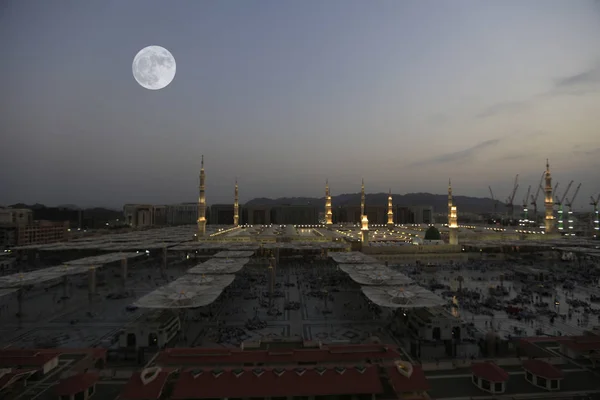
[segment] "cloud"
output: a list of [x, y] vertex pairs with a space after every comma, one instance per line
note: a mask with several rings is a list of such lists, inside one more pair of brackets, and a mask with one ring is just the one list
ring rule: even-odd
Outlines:
[[504, 102], [495, 104], [483, 110], [483, 111], [476, 115], [476, 118], [486, 118], [494, 116], [500, 114], [521, 112], [525, 110], [529, 107], [528, 103], [524, 101], [514, 101], [512, 102]]
[[574, 154], [582, 155], [584, 156], [588, 156], [592, 155], [596, 156], [600, 155], [600, 147], [598, 148], [594, 148], [586, 150], [574, 150]]
[[478, 152], [496, 145], [500, 142], [500, 139], [492, 139], [480, 143], [476, 145], [460, 151], [442, 154], [437, 156], [430, 159], [423, 160], [419, 161], [409, 164], [410, 167], [422, 166], [436, 164], [454, 163], [470, 159]]
[[497, 160], [500, 161], [511, 161], [523, 159], [524, 159], [531, 155], [525, 154], [515, 154], [513, 155], [508, 155], [504, 157], [501, 157]]
[[580, 87], [591, 84], [600, 83], [600, 65], [596, 66], [596, 67], [581, 73], [557, 79], [555, 83], [555, 88], [563, 88]]
[[554, 84], [550, 91], [539, 95], [543, 97], [548, 96], [573, 95], [578, 96], [598, 92], [600, 91], [600, 63], [594, 67], [583, 72], [576, 74], [559, 78], [554, 81]]

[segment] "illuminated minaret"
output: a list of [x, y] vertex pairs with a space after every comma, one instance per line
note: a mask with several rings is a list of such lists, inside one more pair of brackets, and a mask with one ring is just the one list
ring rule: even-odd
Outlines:
[[448, 191], [448, 225], [449, 227], [451, 223], [450, 218], [451, 220], [451, 216], [453, 201], [452, 192], [451, 181], [449, 178]]
[[326, 180], [325, 197], [325, 211], [326, 225], [328, 226], [332, 225], [332, 208], [330, 191], [328, 183], [328, 180]]
[[394, 226], [393, 215], [393, 203], [392, 199], [391, 188], [390, 187], [388, 198], [388, 205], [387, 218], [387, 222], [388, 228], [392, 228]]
[[201, 160], [200, 182], [199, 189], [198, 212], [198, 217], [197, 222], [198, 232], [197, 234], [199, 238], [205, 235], [206, 227], [206, 217], [205, 219], [206, 211], [205, 186], [205, 176], [203, 154]]
[[544, 202], [545, 210], [545, 233], [551, 233], [555, 232], [555, 228], [554, 221], [555, 219], [553, 211], [554, 207], [553, 195], [552, 182], [548, 158], [546, 165], [545, 182], [545, 198]]
[[457, 212], [457, 208], [456, 206], [452, 206], [449, 218], [449, 244], [453, 245], [457, 245], [458, 243], [458, 235]]
[[369, 230], [367, 213], [365, 201], [364, 179], [362, 180], [361, 197], [361, 227], [362, 245], [368, 245], [369, 239]]
[[361, 220], [365, 213], [365, 191], [364, 182], [364, 178], [362, 179], [361, 194]]
[[239, 203], [238, 192], [238, 188], [237, 177], [235, 181], [234, 202], [234, 211], [233, 222], [235, 228], [239, 225]]

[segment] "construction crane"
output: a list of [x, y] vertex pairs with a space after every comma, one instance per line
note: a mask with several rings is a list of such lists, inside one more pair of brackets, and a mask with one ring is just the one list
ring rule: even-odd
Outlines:
[[594, 230], [595, 230], [594, 235], [593, 235], [595, 239], [600, 233], [600, 221], [598, 208], [598, 204], [600, 201], [600, 194], [596, 197], [595, 201], [591, 195], [590, 197], [591, 201], [590, 205], [593, 205], [593, 211], [594, 213], [593, 218]]
[[[577, 187], [575, 192], [570, 201], [567, 197], [565, 205], [568, 207], [568, 228], [570, 232], [574, 229], [573, 224], [573, 216], [572, 205], [574, 202], [581, 186], [581, 182]], [[574, 232], [569, 235], [574, 236]]]
[[538, 219], [537, 208], [537, 202], [539, 195], [540, 192], [543, 192], [542, 183], [545, 176], [545, 171], [543, 171], [541, 176], [537, 191], [535, 196], [531, 195], [531, 204], [533, 207], [533, 222], [537, 224]]
[[523, 200], [523, 205], [522, 203], [523, 209], [523, 218], [520, 225], [524, 226], [529, 223], [528, 218], [528, 201], [530, 194], [531, 189], [531, 185], [529, 185], [527, 192]]
[[555, 204], [558, 205], [558, 230], [563, 231], [564, 229], [563, 210], [563, 206], [565, 198], [569, 191], [574, 181], [570, 181], [566, 189], [561, 198], [560, 199], [557, 195]]
[[515, 178], [514, 185], [513, 189], [506, 201], [506, 207], [508, 208], [509, 218], [512, 220], [514, 216], [514, 198], [519, 185], [518, 184], [518, 180], [519, 174], [517, 174]]
[[491, 186], [488, 186], [489, 191], [493, 202], [493, 216], [491, 217], [495, 218], [497, 214], [497, 207], [498, 201], [495, 199]]

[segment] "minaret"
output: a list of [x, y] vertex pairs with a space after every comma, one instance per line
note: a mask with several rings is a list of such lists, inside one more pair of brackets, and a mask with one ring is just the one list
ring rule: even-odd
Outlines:
[[328, 183], [328, 180], [326, 180], [325, 197], [325, 211], [326, 225], [331, 227], [332, 223], [332, 208], [330, 191]]
[[235, 180], [234, 202], [234, 211], [233, 222], [235, 228], [239, 225], [239, 203], [238, 192], [238, 188], [237, 177]]
[[545, 233], [555, 233], [555, 228], [554, 221], [555, 219], [553, 211], [554, 207], [552, 184], [552, 182], [548, 158], [547, 160], [546, 166], [545, 181], [545, 198], [544, 202], [545, 210]]
[[392, 199], [391, 188], [390, 187], [388, 198], [388, 205], [387, 218], [387, 222], [388, 228], [392, 228], [394, 226], [393, 213], [393, 203]]
[[203, 154], [201, 159], [200, 182], [199, 189], [198, 212], [198, 220], [197, 218], [198, 233], [197, 234], [198, 238], [205, 236], [206, 226], [206, 217], [205, 219], [206, 211], [205, 186], [205, 180], [204, 161]]
[[365, 191], [364, 182], [364, 178], [362, 179], [361, 196], [361, 219], [364, 214], [365, 216]]
[[367, 213], [366, 208], [365, 199], [364, 178], [362, 182], [361, 197], [361, 227], [362, 245], [368, 245], [369, 239], [369, 230]]
[[451, 216], [453, 201], [452, 192], [451, 181], [449, 178], [448, 189], [448, 225], [449, 227], [451, 223], [450, 218], [451, 220]]
[[458, 243], [458, 235], [457, 212], [457, 208], [456, 206], [452, 206], [449, 218], [449, 244], [452, 245], [457, 245]]

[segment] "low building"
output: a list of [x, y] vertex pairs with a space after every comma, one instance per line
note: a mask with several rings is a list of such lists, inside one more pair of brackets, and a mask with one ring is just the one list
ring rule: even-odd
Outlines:
[[506, 388], [506, 383], [509, 378], [509, 374], [493, 362], [476, 362], [478, 363], [471, 363], [472, 379], [473, 384], [481, 390], [491, 394], [501, 394], [505, 392]]
[[99, 374], [95, 372], [86, 372], [84, 373], [79, 373], [63, 379], [56, 385], [54, 389], [56, 394], [59, 398], [59, 400], [87, 400], [92, 397], [96, 390], [96, 385], [99, 379]]
[[210, 206], [210, 218], [211, 224], [220, 225], [233, 225], [234, 221], [234, 204], [215, 204]]
[[0, 208], [0, 224], [13, 224], [17, 226], [31, 225], [34, 219], [32, 210], [28, 209]]
[[420, 205], [422, 206], [412, 206], [409, 208], [414, 217], [414, 221], [411, 223], [420, 224], [432, 224], [436, 221], [434, 219], [433, 206], [426, 206]]
[[[401, 360], [402, 357], [395, 347], [379, 344], [347, 345], [334, 345], [326, 346], [316, 342], [283, 340], [275, 342], [246, 343], [242, 348], [188, 348], [172, 348], [162, 351], [154, 360], [153, 365], [162, 369], [179, 369], [179, 374], [173, 378], [170, 399], [263, 398], [280, 399], [299, 398], [306, 399], [333, 396], [343, 399], [371, 400], [377, 396], [383, 398], [425, 398], [429, 386], [421, 368]], [[159, 391], [155, 391], [153, 399], [158, 399]], [[139, 376], [131, 379], [139, 382]], [[124, 399], [134, 399], [124, 395]]]
[[151, 367], [138, 372], [134, 373], [126, 384], [119, 397], [119, 400], [137, 400], [160, 399], [168, 379], [175, 370], [171, 369], [165, 369], [158, 367]]
[[162, 348], [170, 342], [178, 333], [181, 328], [181, 323], [179, 317], [169, 310], [157, 310], [151, 312], [145, 316], [127, 325], [120, 334], [119, 339], [119, 346], [122, 348], [144, 348], [149, 347]]
[[123, 213], [127, 224], [132, 227], [138, 228], [145, 227], [149, 227], [154, 225], [154, 206], [147, 204], [126, 204], [123, 208]]
[[16, 349], [8, 349], [4, 350], [0, 350], [0, 368], [23, 369], [34, 370], [36, 376], [44, 376], [53, 370], [58, 366], [59, 358], [59, 352], [43, 352], [38, 350]]
[[564, 376], [563, 372], [559, 369], [551, 364], [542, 360], [534, 359], [528, 359], [523, 362], [523, 367], [525, 371], [525, 379], [533, 385], [537, 387], [551, 391], [560, 390], [561, 382], [563, 380]]
[[46, 244], [67, 241], [69, 237], [69, 221], [43, 221], [34, 221], [31, 225], [21, 226], [17, 226], [17, 245], [22, 246], [36, 244]]

